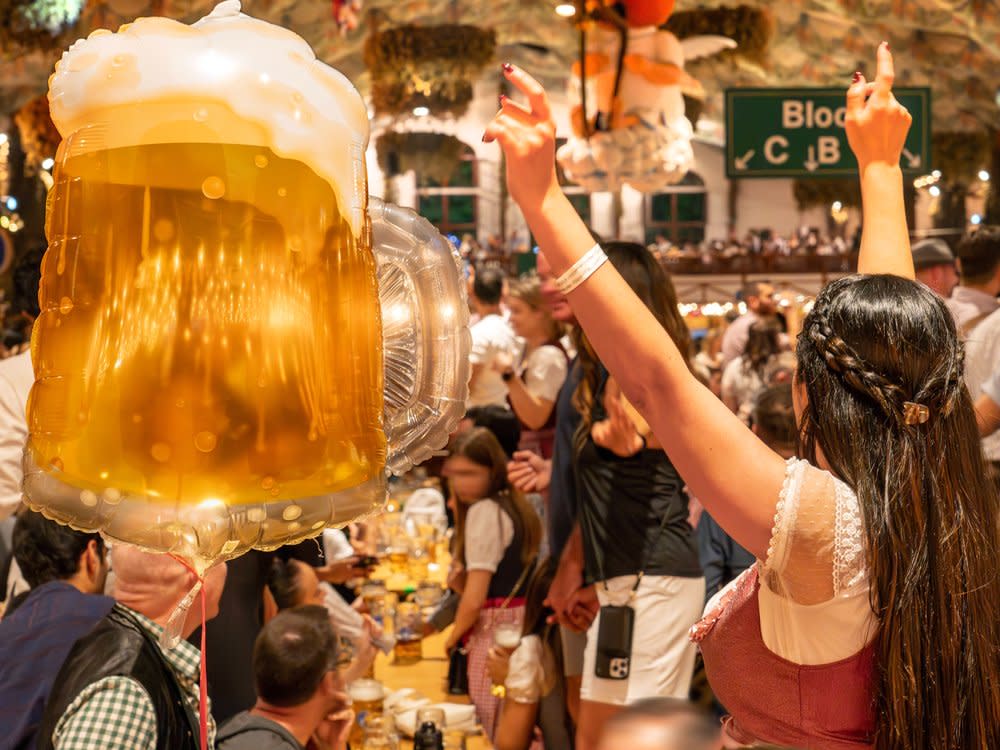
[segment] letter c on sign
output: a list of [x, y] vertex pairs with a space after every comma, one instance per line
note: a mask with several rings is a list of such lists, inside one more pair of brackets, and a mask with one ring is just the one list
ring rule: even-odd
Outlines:
[[783, 164], [788, 161], [788, 156], [787, 151], [776, 153], [776, 147], [787, 149], [789, 142], [784, 136], [779, 135], [775, 135], [768, 138], [764, 146], [764, 151], [765, 157], [770, 164], [779, 165]]

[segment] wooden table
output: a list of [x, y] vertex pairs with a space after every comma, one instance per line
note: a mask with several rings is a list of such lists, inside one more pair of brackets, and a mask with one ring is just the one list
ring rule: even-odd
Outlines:
[[[469, 697], [448, 695], [446, 682], [448, 666], [448, 660], [444, 650], [447, 631], [426, 637], [422, 642], [423, 652], [423, 659], [418, 663], [400, 666], [392, 663], [392, 656], [379, 653], [376, 660], [375, 669], [375, 678], [382, 682], [388, 692], [404, 688], [413, 688], [434, 702], [469, 703]], [[489, 750], [492, 746], [488, 739], [481, 735], [467, 737], [467, 750]], [[400, 750], [410, 750], [413, 746], [411, 740], [405, 739], [400, 744]]]

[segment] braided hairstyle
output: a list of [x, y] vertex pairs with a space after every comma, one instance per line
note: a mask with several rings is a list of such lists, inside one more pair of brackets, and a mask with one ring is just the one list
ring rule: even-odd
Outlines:
[[825, 287], [805, 321], [797, 346], [797, 383], [806, 393], [799, 424], [800, 454], [814, 463], [823, 461], [855, 491], [860, 504], [872, 609], [878, 617], [875, 750], [983, 750], [1000, 747], [1000, 536], [1000, 503], [986, 472], [970, 396], [963, 382], [963, 353], [950, 312], [936, 295], [918, 283], [886, 274], [842, 278]]

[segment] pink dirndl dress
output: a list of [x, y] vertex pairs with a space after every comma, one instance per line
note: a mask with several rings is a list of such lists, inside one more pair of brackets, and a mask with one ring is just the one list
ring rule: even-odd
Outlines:
[[[852, 489], [831, 474], [794, 458], [787, 462], [785, 482], [776, 506], [775, 521], [766, 561], [758, 561], [727, 588], [691, 632], [692, 639], [699, 643], [711, 688], [730, 714], [724, 721], [726, 747], [740, 747], [762, 742], [812, 750], [869, 750], [872, 746], [876, 723], [875, 702], [877, 623], [870, 609], [860, 506]], [[785, 657], [794, 652], [802, 654], [793, 661]], [[793, 594], [810, 603], [798, 605]], [[762, 619], [763, 599], [767, 606]], [[774, 586], [784, 589], [780, 596]]]
[[746, 571], [738, 582], [693, 630], [692, 637], [700, 646], [710, 684], [719, 701], [731, 714], [724, 719], [726, 737], [737, 747], [763, 742], [812, 750], [867, 750], [871, 748], [875, 725], [873, 685], [875, 664], [874, 642], [847, 659], [825, 665], [798, 665], [769, 651], [762, 637], [758, 596], [759, 582], [756, 564]]

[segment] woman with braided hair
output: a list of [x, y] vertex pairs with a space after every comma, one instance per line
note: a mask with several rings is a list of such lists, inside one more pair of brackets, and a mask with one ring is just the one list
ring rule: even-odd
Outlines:
[[[962, 352], [951, 316], [934, 294], [913, 280], [899, 160], [911, 119], [892, 94], [893, 59], [885, 43], [878, 49], [878, 75], [870, 84], [859, 72], [847, 93], [846, 131], [859, 165], [865, 218], [858, 275], [835, 281], [820, 294], [799, 338], [794, 391], [802, 460], [785, 460], [773, 453], [690, 373], [683, 355], [606, 260], [558, 187], [552, 162], [555, 129], [544, 90], [524, 71], [505, 65], [505, 77], [527, 97], [528, 107], [506, 100], [483, 140], [498, 140], [506, 155], [508, 182], [593, 347], [632, 404], [641, 411], [691, 489], [725, 530], [759, 560], [708, 604], [708, 615], [695, 629], [714, 690], [733, 715], [724, 722], [728, 747], [766, 742], [822, 750], [994, 750], [1000, 746], [1000, 542], [998, 497], [987, 481], [972, 405], [962, 382]], [[620, 412], [622, 405], [612, 398], [606, 404], [609, 414]]]

